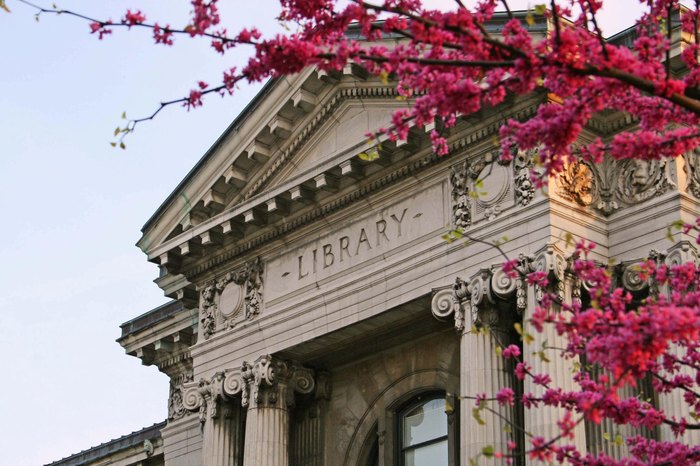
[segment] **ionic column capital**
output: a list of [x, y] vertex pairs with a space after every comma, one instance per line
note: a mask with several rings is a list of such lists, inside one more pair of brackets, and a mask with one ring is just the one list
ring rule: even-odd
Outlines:
[[277, 404], [277, 388], [282, 387], [286, 388], [284, 401], [289, 406], [294, 404], [294, 393], [307, 394], [312, 393], [316, 386], [315, 374], [313, 370], [267, 355], [262, 355], [254, 363], [243, 362], [240, 372], [241, 381], [242, 405], [247, 408], [251, 402], [254, 407], [264, 402], [263, 389], [268, 393], [268, 403]]

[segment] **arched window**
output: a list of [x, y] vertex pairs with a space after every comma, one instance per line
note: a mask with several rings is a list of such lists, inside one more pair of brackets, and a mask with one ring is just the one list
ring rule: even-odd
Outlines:
[[449, 465], [448, 417], [445, 411], [445, 394], [432, 394], [415, 397], [398, 415], [398, 437], [399, 443], [398, 448], [399, 462], [400, 466], [445, 466]]

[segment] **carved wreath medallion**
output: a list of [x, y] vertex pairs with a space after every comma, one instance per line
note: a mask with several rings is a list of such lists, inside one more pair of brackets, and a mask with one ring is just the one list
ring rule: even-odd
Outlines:
[[200, 316], [201, 330], [203, 336], [206, 340], [219, 330], [233, 328], [237, 323], [254, 318], [261, 312], [263, 283], [263, 263], [257, 258], [252, 261], [246, 262], [242, 268], [234, 272], [229, 272], [221, 278], [210, 281], [203, 288], [201, 294]]

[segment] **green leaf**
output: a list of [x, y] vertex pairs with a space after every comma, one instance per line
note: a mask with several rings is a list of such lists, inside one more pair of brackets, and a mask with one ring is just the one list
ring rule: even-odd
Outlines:
[[520, 323], [516, 322], [514, 325], [514, 328], [517, 333], [522, 336], [523, 332], [522, 326]]
[[122, 141], [121, 143], [120, 141], [119, 146], [121, 149], [125, 149], [126, 147], [124, 143]]
[[543, 15], [546, 13], [547, 9], [547, 8], [546, 4], [537, 4], [539, 5], [535, 5], [534, 10], [537, 15]]
[[572, 246], [575, 242], [573, 234], [569, 232], [566, 232], [565, 237], [566, 246], [568, 247]]
[[611, 435], [607, 432], [603, 433], [603, 436], [602, 436], [604, 440], [609, 441], [611, 440]]
[[615, 437], [614, 439], [614, 443], [619, 446], [622, 446], [624, 443], [622, 436], [618, 433]]
[[122, 119], [126, 119], [127, 118], [126, 113], [125, 111], [124, 111], [121, 116]]
[[480, 413], [480, 409], [478, 408], [473, 408], [472, 411], [472, 415], [473, 417], [479, 425], [486, 425], [485, 421], [481, 418]]
[[667, 227], [666, 238], [671, 242], [675, 242], [673, 235], [673, 233], [670, 227], [668, 229]]
[[485, 457], [489, 458], [493, 457], [494, 453], [494, 447], [490, 445], [488, 445], [483, 447], [481, 452]]
[[359, 153], [357, 157], [364, 161], [370, 162], [379, 159], [380, 157], [378, 150], [375, 149], [370, 151]]
[[116, 147], [117, 143], [115, 142], [110, 142], [110, 144], [112, 147]]
[[382, 71], [379, 75], [379, 76], [381, 80], [384, 85], [388, 85], [388, 79], [389, 75], [387, 71], [386, 70], [382, 70]]
[[114, 136], [116, 136], [121, 132], [121, 128], [120, 127], [116, 127], [114, 131]]
[[529, 10], [525, 18], [528, 25], [528, 26], [532, 26], [535, 24], [535, 20], [533, 15], [532, 15], [530, 11]]

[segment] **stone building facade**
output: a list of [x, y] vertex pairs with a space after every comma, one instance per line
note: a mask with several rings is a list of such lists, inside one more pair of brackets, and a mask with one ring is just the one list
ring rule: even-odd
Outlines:
[[[690, 222], [700, 215], [700, 160], [695, 152], [670, 161], [606, 161], [602, 164], [574, 163], [544, 191], [535, 189], [528, 174], [536, 168], [537, 151], [518, 152], [508, 164], [498, 161], [498, 129], [507, 118], [528, 119], [549, 96], [541, 92], [462, 119], [448, 133], [450, 153], [440, 158], [431, 151], [428, 128], [413, 128], [406, 141], [368, 141], [366, 133], [387, 124], [393, 111], [404, 105], [391, 85], [370, 77], [359, 67], [348, 66], [337, 74], [312, 70], [269, 82], [147, 222], [138, 245], [162, 271], [156, 282], [173, 301], [122, 325], [121, 346], [148, 365], [154, 364], [170, 377], [167, 425], [162, 428], [162, 462], [168, 466], [276, 466], [465, 465], [488, 444], [502, 450], [508, 440], [523, 441], [498, 416], [484, 414], [485, 427], [473, 420], [471, 396], [511, 385], [517, 391], [537, 391], [537, 387], [521, 386], [494, 351], [494, 344], [520, 343], [513, 324], [527, 321], [544, 290], [507, 277], [499, 268], [504, 256], [520, 258], [522, 270], [545, 270], [552, 289], [565, 301], [588, 299], [585, 285], [571, 273], [571, 235], [596, 242], [596, 260], [617, 262], [617, 281], [640, 298], [653, 291], [633, 273], [635, 263], [648, 258], [669, 263], [698, 259], [695, 247], [678, 233], [668, 242], [668, 226], [679, 218]], [[522, 412], [518, 407], [498, 413], [535, 433], [554, 434], [559, 413], [553, 408]], [[623, 448], [606, 440], [606, 427], [580, 426], [576, 431], [576, 444], [589, 451], [618, 451]], [[607, 114], [594, 118], [583, 138], [608, 137], [635, 124], [625, 115]], [[570, 387], [573, 361], [555, 359], [546, 364], [526, 350], [523, 355], [534, 367], [546, 370], [561, 388]], [[556, 333], [535, 334], [534, 347], [559, 345]], [[659, 404], [675, 413], [681, 409], [680, 399], [656, 397]], [[532, 24], [532, 33], [546, 33], [546, 23]], [[649, 434], [666, 439], [671, 433], [661, 430]], [[489, 327], [489, 333], [474, 332], [475, 327]]]

